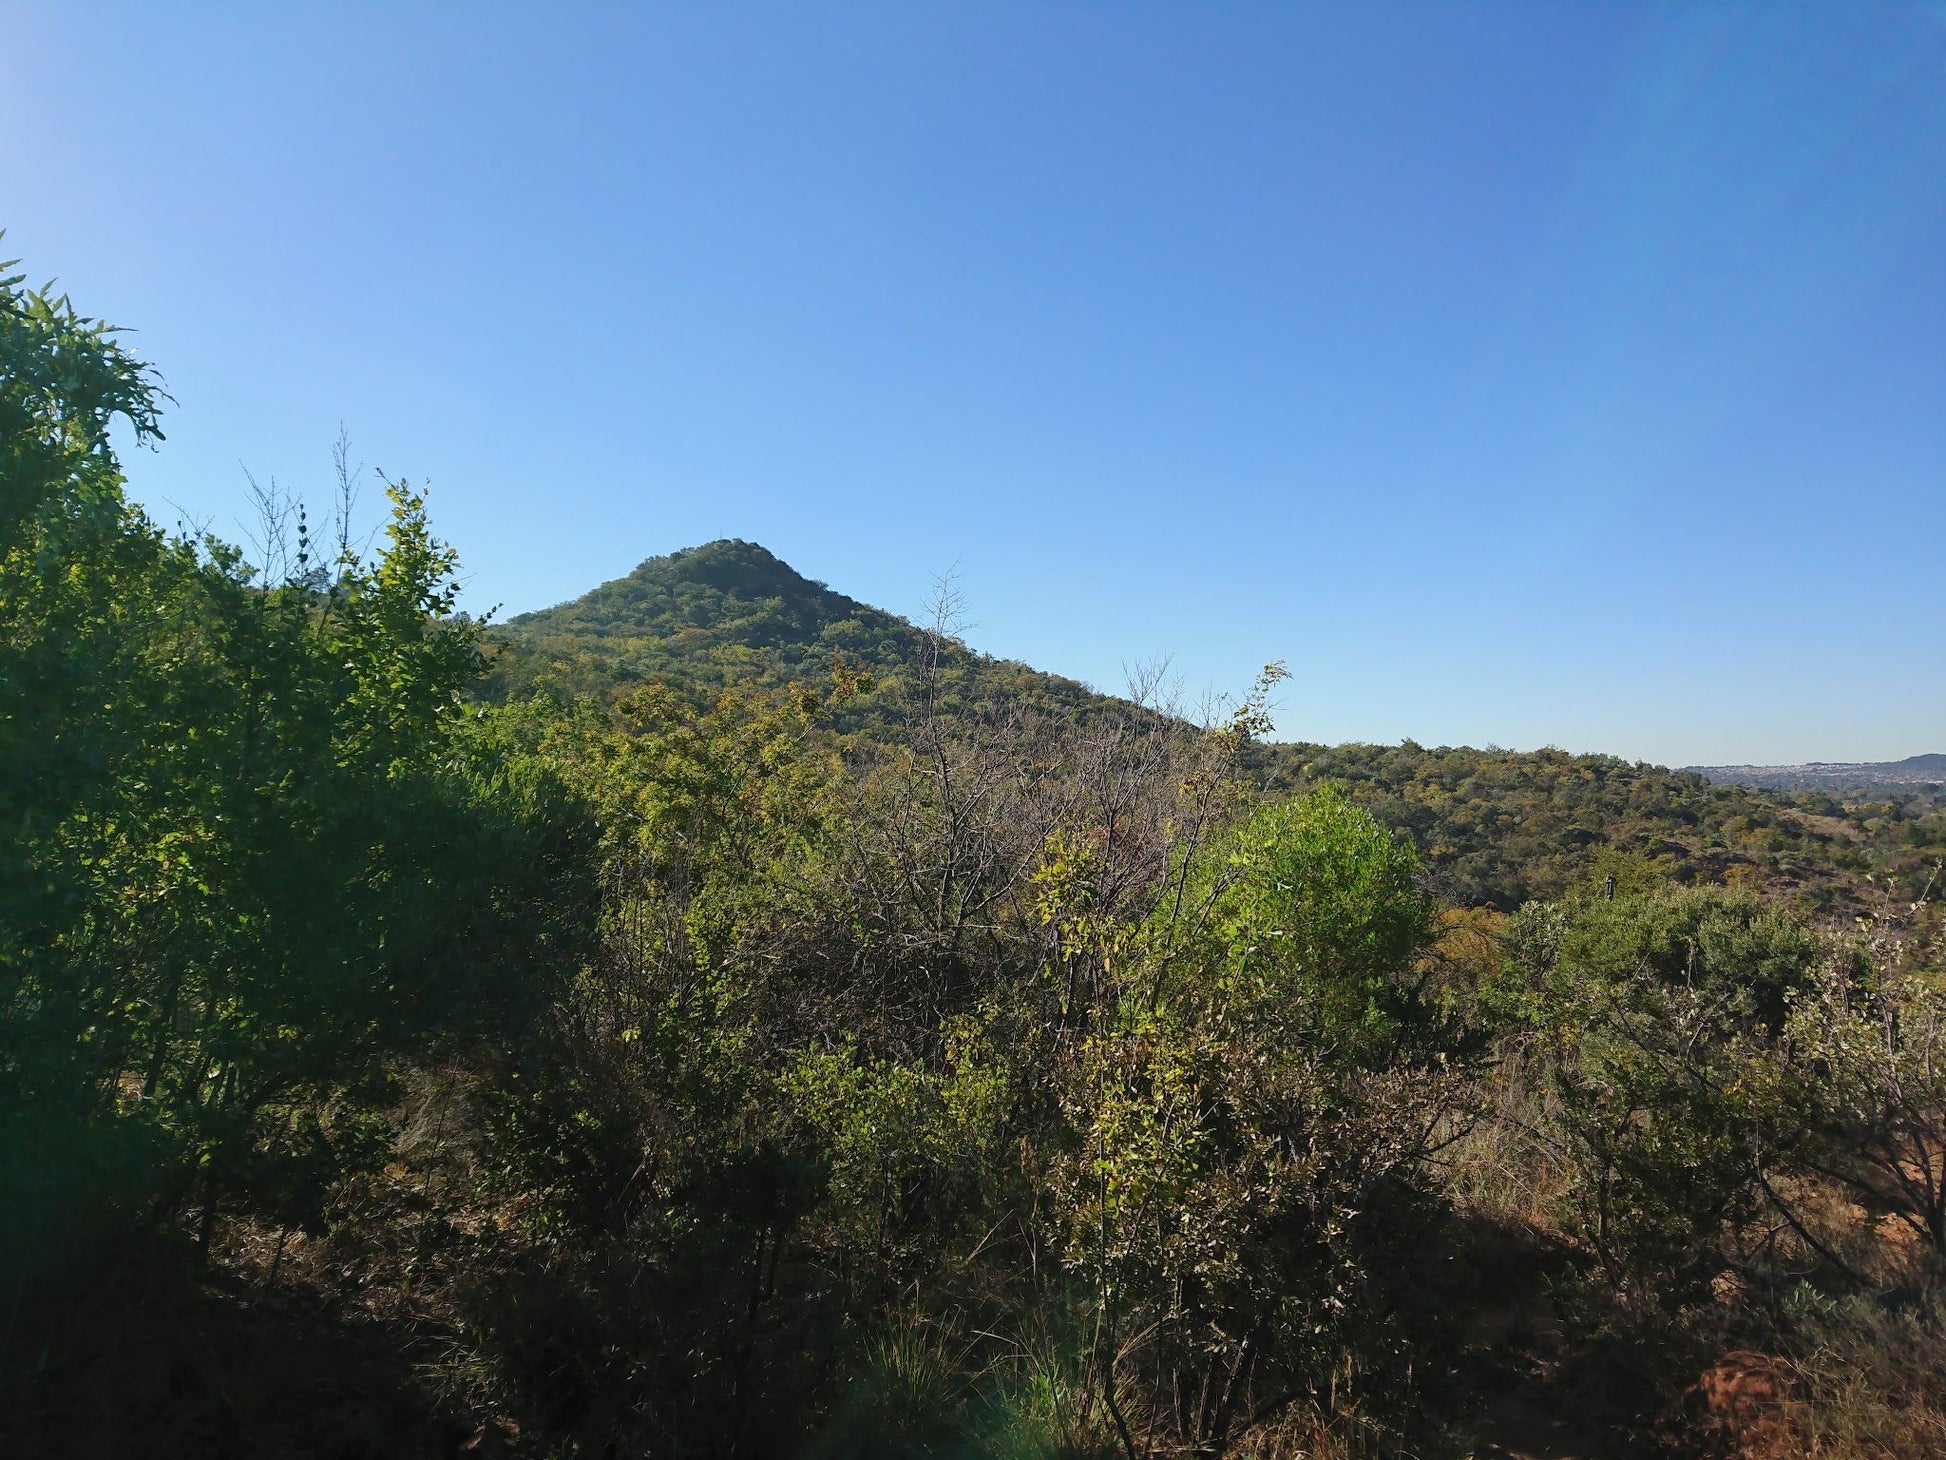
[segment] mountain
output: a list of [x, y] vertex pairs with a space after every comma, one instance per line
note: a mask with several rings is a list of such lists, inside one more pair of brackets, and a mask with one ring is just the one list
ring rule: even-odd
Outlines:
[[893, 733], [904, 721], [912, 678], [931, 653], [937, 653], [949, 710], [985, 700], [1069, 722], [1127, 710], [1126, 704], [1076, 681], [975, 652], [955, 638], [933, 636], [908, 620], [858, 601], [805, 577], [759, 544], [729, 538], [645, 560], [633, 571], [560, 606], [516, 616], [496, 632], [501, 647], [488, 693], [495, 697], [520, 694], [543, 684], [568, 693], [602, 692], [630, 682], [658, 680], [693, 692], [710, 692], [735, 683], [774, 687], [796, 683], [829, 683], [835, 663], [868, 672], [872, 687], [841, 705], [835, 714], [841, 733]]
[[1816, 790], [1837, 791], [1903, 787], [1946, 786], [1946, 754], [1932, 753], [1912, 756], [1896, 762], [1856, 763], [1812, 763], [1776, 766], [1737, 765], [1725, 766], [1696, 766], [1687, 768], [1717, 783], [1787, 790]]
[[[1276, 743], [1253, 746], [1251, 766], [1267, 788], [1287, 792], [1336, 781], [1385, 824], [1414, 841], [1441, 892], [1456, 903], [1510, 908], [1572, 889], [1646, 877], [1748, 885], [1830, 915], [1860, 908], [1886, 886], [1917, 882], [1946, 849], [1946, 798], [1922, 792], [1889, 809], [1880, 801], [1852, 805], [1822, 786], [1739, 779], [1724, 768], [1670, 769], [1608, 756], [1421, 746], [1409, 741], [1396, 746]], [[500, 648], [486, 694], [506, 698], [546, 687], [565, 695], [606, 693], [633, 682], [658, 681], [702, 698], [734, 683], [761, 687], [829, 683], [835, 661], [869, 672], [872, 687], [836, 706], [831, 728], [859, 746], [896, 741], [908, 728], [916, 675], [930, 652], [938, 652], [940, 707], [948, 714], [999, 712], [1059, 729], [1142, 711], [1075, 681], [988, 656], [806, 578], [757, 543], [725, 539], [658, 557], [566, 604], [518, 616], [495, 631]], [[1946, 757], [1923, 756], [1898, 764], [1916, 779]]]

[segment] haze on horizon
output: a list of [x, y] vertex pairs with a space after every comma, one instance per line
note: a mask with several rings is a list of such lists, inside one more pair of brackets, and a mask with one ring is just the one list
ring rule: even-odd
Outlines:
[[1946, 745], [1946, 6], [1861, 5], [1097, 6], [459, 8], [0, 5], [0, 252], [134, 334], [175, 397], [159, 451], [130, 456], [131, 491], [157, 515], [241, 536], [245, 468], [323, 500], [341, 421], [362, 462], [433, 483], [433, 515], [471, 573], [471, 607], [513, 613], [566, 600], [654, 555], [720, 537], [745, 537], [850, 596], [913, 616], [949, 568], [970, 600], [974, 646], [1115, 690], [1125, 663], [1167, 655], [1190, 686], [1242, 687], [1268, 658], [1292, 667], [1279, 733], [1309, 740], [1566, 746], [1678, 764], [1895, 760]]

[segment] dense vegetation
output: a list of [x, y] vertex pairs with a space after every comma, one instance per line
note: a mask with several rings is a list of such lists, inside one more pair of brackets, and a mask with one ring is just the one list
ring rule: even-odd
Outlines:
[[1384, 823], [1414, 840], [1448, 900], [1512, 910], [1528, 900], [1557, 898], [1577, 885], [1613, 877], [1630, 888], [1662, 881], [1738, 886], [1788, 901], [1806, 916], [1859, 915], [1920, 897], [1946, 847], [1946, 799], [1928, 791], [1878, 789], [1844, 802], [1822, 793], [1776, 793], [1712, 783], [1697, 774], [1594, 755], [1422, 748], [1409, 742], [1397, 747], [1288, 745], [1271, 748], [1271, 785], [1297, 787], [1337, 782]]
[[724, 539], [644, 562], [631, 575], [602, 585], [570, 603], [518, 617], [493, 637], [499, 652], [483, 692], [494, 699], [522, 695], [540, 687], [570, 697], [652, 680], [701, 694], [731, 685], [771, 688], [828, 680], [835, 668], [852, 676], [851, 693], [830, 709], [829, 728], [841, 735], [877, 740], [903, 737], [910, 730], [917, 667], [936, 656], [950, 673], [930, 686], [948, 700], [929, 708], [962, 714], [981, 703], [1005, 702], [1014, 714], [1038, 714], [1062, 723], [1126, 715], [1128, 706], [1069, 680], [971, 651], [950, 632], [954, 604], [949, 590], [940, 606], [939, 622], [924, 628], [807, 580], [758, 544]]
[[124, 498], [110, 426], [159, 440], [156, 383], [109, 332], [13, 276], [0, 283], [0, 854], [6, 869], [0, 943], [0, 1439], [31, 1454], [1164, 1456], [1532, 1453], [1937, 1454], [1946, 1438], [1940, 1272], [1946, 1253], [1946, 1026], [1936, 910], [1915, 879], [1942, 848], [1936, 802], [1789, 800], [1593, 756], [1266, 744], [1275, 671], [1208, 723], [1048, 680], [809, 585], [748, 544], [698, 548], [493, 638], [454, 610], [454, 559], [402, 482], [375, 560], [272, 496], [260, 556], [162, 533]]
[[[1664, 880], [1734, 885], [1788, 898], [1808, 916], [1877, 912], [1887, 896], [1908, 901], [1922, 893], [1931, 868], [1946, 851], [1946, 804], [1936, 788], [1874, 786], [1843, 799], [1817, 789], [1778, 793], [1600, 755], [1422, 747], [1408, 741], [1400, 746], [1263, 744], [1249, 750], [1247, 775], [1282, 793], [1335, 783], [1386, 826], [1411, 838], [1446, 901], [1506, 910], [1614, 876], [1627, 885]], [[830, 683], [834, 666], [852, 675], [852, 693], [825, 716], [842, 747], [907, 740], [917, 708], [960, 714], [977, 705], [1004, 704], [1015, 718], [1083, 728], [1130, 715], [1130, 705], [1068, 680], [972, 652], [938, 624], [923, 628], [808, 581], [758, 545], [723, 540], [642, 563], [633, 573], [556, 608], [518, 617], [492, 635], [497, 657], [482, 693], [501, 700], [546, 688], [562, 698], [619, 693], [625, 686], [652, 681], [700, 700], [730, 685], [773, 690]], [[943, 705], [927, 706], [915, 692], [914, 674], [935, 654], [947, 671]]]

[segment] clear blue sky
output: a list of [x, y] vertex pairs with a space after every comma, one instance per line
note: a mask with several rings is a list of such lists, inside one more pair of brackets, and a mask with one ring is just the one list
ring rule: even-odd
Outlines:
[[1290, 661], [1281, 733], [1315, 739], [1562, 746], [1672, 762], [1875, 758], [1946, 749], [1946, 5], [1517, 5], [97, 6], [0, 4], [0, 217], [6, 252], [136, 335], [175, 395], [165, 447], [130, 463], [134, 492], [170, 522], [182, 511], [237, 536], [245, 466], [323, 499], [340, 421], [366, 463], [431, 481], [436, 522], [464, 554], [473, 606], [543, 607], [681, 545], [740, 535], [851, 595], [911, 614], [955, 564], [980, 647], [1116, 689], [1126, 662], [1168, 654], [1190, 688], [1242, 686], [1265, 659]]

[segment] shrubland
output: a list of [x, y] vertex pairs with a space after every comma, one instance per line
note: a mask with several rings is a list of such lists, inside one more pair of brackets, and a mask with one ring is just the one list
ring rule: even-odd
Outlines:
[[[1946, 815], [1937, 786], [1878, 787], [1843, 800], [1821, 789], [1776, 794], [1612, 756], [1459, 747], [1323, 745], [1259, 741], [1245, 751], [1248, 779], [1283, 795], [1333, 783], [1387, 827], [1411, 839], [1440, 899], [1453, 905], [1513, 911], [1529, 900], [1555, 900], [1586, 882], [1698, 884], [1751, 889], [1823, 921], [1876, 913], [1885, 901], [1917, 898], [1946, 848]], [[729, 686], [778, 692], [822, 682], [838, 662], [862, 676], [845, 700], [829, 706], [824, 723], [839, 745], [856, 750], [906, 742], [921, 692], [917, 669], [936, 656], [948, 673], [931, 681], [935, 709], [956, 720], [993, 704], [1057, 732], [1128, 718], [1131, 705], [1075, 682], [974, 652], [950, 633], [951, 612], [923, 627], [856, 601], [801, 576], [757, 544], [727, 539], [654, 559], [568, 603], [519, 617], [486, 633], [493, 663], [479, 690], [488, 701], [521, 698], [542, 687], [564, 699], [610, 696], [649, 681], [702, 701]], [[1153, 687], [1167, 669], [1137, 672]], [[1153, 710], [1154, 694], [1134, 696]]]
[[1275, 671], [1213, 715], [1041, 686], [951, 638], [802, 592], [738, 594], [751, 553], [716, 552], [717, 583], [686, 597], [652, 573], [616, 601], [660, 604], [648, 629], [590, 611], [508, 648], [456, 611], [454, 555], [432, 534], [423, 493], [390, 482], [386, 541], [369, 559], [274, 496], [258, 554], [161, 531], [125, 498], [111, 430], [159, 441], [159, 387], [112, 333], [11, 275], [0, 286], [0, 859], [0, 1291], [7, 1446], [33, 1454], [996, 1455], [1937, 1454], [1942, 1438], [1940, 1263], [1946, 1256], [1946, 988], [1924, 868], [1940, 837], [1930, 802], [1810, 804], [1595, 757], [1267, 743]]

